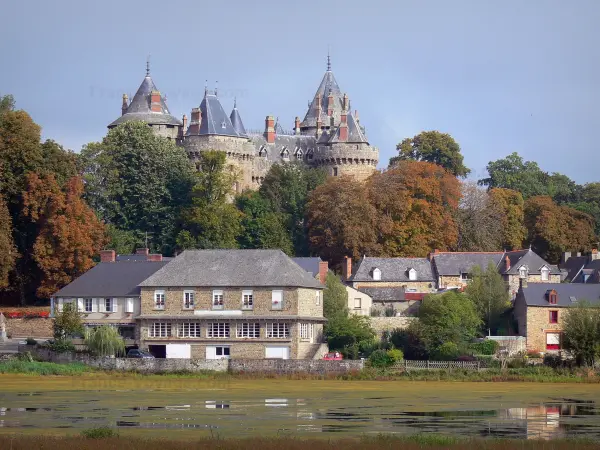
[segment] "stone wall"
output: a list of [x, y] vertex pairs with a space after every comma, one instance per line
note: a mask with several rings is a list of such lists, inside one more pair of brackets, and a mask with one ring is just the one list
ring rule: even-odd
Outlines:
[[398, 328], [405, 328], [413, 321], [418, 319], [411, 317], [371, 317], [370, 320], [371, 327], [372, 327], [380, 338], [384, 331], [392, 331]]
[[25, 338], [29, 337], [36, 338], [51, 338], [53, 335], [53, 327], [54, 319], [50, 318], [6, 318], [6, 331], [8, 336], [12, 338]]
[[364, 367], [364, 361], [360, 360], [331, 361], [317, 360], [293, 360], [267, 359], [257, 360], [233, 359], [229, 361], [229, 371], [234, 372], [269, 373], [277, 373], [281, 374], [288, 373], [312, 373], [316, 374], [335, 373], [345, 373], [353, 371], [361, 371]]
[[[560, 332], [562, 329], [562, 325], [567, 309], [554, 306], [550, 307], [527, 307], [527, 323], [526, 327], [527, 337], [527, 351], [533, 351], [546, 352], [546, 336], [548, 332]], [[558, 323], [550, 323], [550, 311], [558, 311]]]

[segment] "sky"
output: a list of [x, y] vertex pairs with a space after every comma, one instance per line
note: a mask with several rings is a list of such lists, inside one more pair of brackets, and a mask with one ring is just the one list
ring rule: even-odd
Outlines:
[[353, 109], [357, 109], [371, 143], [380, 149], [380, 167], [386, 167], [399, 141], [427, 129], [450, 133], [460, 145], [473, 179], [485, 178], [487, 163], [515, 152], [549, 172], [561, 172], [581, 183], [599, 180], [600, 153], [592, 147], [600, 121], [600, 26], [600, 0], [412, 0], [368, 0], [277, 2], [260, 0], [196, 1], [119, 0], [85, 1], [0, 0], [0, 13], [3, 17], [0, 35], [0, 94], [13, 94], [18, 108], [26, 110], [43, 129], [42, 134], [77, 152], [87, 142], [100, 141], [107, 131], [106, 126], [120, 115], [123, 92], [132, 97], [145, 76], [146, 58], [150, 55], [152, 77], [176, 117], [187, 114], [201, 103], [206, 79], [211, 90], [218, 81], [219, 95], [226, 111], [232, 108], [234, 96], [247, 129], [263, 129], [266, 115], [275, 115], [286, 129], [292, 129], [295, 116], [303, 117], [324, 73], [329, 48], [333, 71], [341, 89], [349, 95]]

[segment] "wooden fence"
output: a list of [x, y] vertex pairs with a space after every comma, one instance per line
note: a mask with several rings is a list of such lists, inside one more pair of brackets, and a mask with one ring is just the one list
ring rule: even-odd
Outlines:
[[480, 361], [430, 361], [408, 360], [404, 360], [392, 366], [392, 369], [401, 370], [449, 370], [454, 369], [479, 370], [485, 368], [485, 364]]

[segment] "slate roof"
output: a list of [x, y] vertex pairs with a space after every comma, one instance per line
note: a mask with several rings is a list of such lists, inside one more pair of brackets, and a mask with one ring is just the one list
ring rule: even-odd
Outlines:
[[244, 137], [248, 137], [240, 115], [235, 102], [234, 107], [230, 115], [230, 120], [235, 131], [239, 136]]
[[170, 113], [163, 95], [161, 95], [161, 112], [153, 112], [151, 109], [150, 95], [152, 91], [158, 91], [150, 75], [147, 74], [141, 84], [127, 109], [126, 113], [111, 123], [108, 127], [111, 128], [123, 123], [130, 121], [142, 121], [151, 124], [160, 124], [182, 126], [182, 122], [173, 116]]
[[[600, 284], [554, 283], [529, 283], [527, 287], [521, 288], [522, 294], [525, 301], [528, 306], [558, 307], [568, 307], [576, 305], [578, 301], [586, 301], [595, 304], [600, 304]], [[549, 304], [547, 297], [547, 292], [554, 289], [558, 295], [556, 304]], [[571, 301], [571, 297], [574, 297], [575, 302]]]
[[[386, 258], [364, 257], [359, 262], [356, 270], [351, 280], [356, 282], [363, 281], [374, 281], [372, 271], [377, 267], [381, 272], [381, 282], [392, 281], [433, 281], [434, 278], [429, 260], [426, 258]], [[409, 280], [408, 270], [413, 267], [417, 273], [417, 280]]]
[[497, 266], [502, 260], [503, 252], [491, 252], [487, 253], [483, 252], [472, 253], [466, 252], [441, 252], [432, 254], [432, 259], [436, 271], [439, 276], [458, 276], [462, 273], [469, 273], [474, 266], [479, 266], [482, 270], [486, 269], [490, 262]]
[[114, 262], [100, 263], [55, 293], [53, 297], [124, 297], [139, 296], [140, 292], [139, 284], [154, 273], [166, 265], [168, 261], [157, 262], [139, 261], [122, 261]]
[[[519, 272], [519, 268], [524, 265], [527, 266], [529, 274], [541, 274], [541, 268], [546, 265], [550, 270], [550, 274], [557, 275], [561, 274], [560, 270], [555, 265], [551, 265], [530, 249], [526, 249], [524, 250], [511, 251], [504, 254], [509, 257], [511, 264], [510, 270], [503, 270], [501, 273], [517, 275]], [[499, 268], [504, 269], [502, 265]], [[504, 255], [502, 260], [504, 262]]]
[[584, 266], [572, 282], [577, 283], [600, 283], [600, 260], [591, 261]]
[[[314, 136], [300, 135], [276, 135], [274, 144], [268, 143], [262, 134], [254, 134], [249, 137], [256, 149], [257, 158], [262, 147], [266, 150], [266, 156], [264, 156], [267, 160], [276, 163], [287, 162], [296, 160], [295, 153], [297, 148], [302, 149], [303, 155], [301, 160], [305, 160], [306, 156], [310, 150], [316, 150], [317, 144]], [[289, 159], [283, 159], [282, 152], [284, 147], [288, 149], [290, 155]]]
[[[146, 255], [130, 254], [125, 254], [121, 255], [116, 255], [116, 258], [115, 258], [117, 262], [122, 261], [132, 261], [143, 262], [148, 260], [148, 257]], [[169, 261], [174, 258], [170, 257], [166, 257], [162, 256], [162, 261]]]
[[359, 287], [358, 290], [363, 293], [371, 297], [372, 301], [406, 301], [404, 288], [398, 287]]
[[569, 258], [566, 262], [561, 264], [560, 268], [567, 271], [566, 281], [576, 282], [574, 280], [587, 263], [588, 261], [588, 256], [574, 256]]
[[320, 289], [324, 288], [319, 282], [280, 250], [186, 250], [171, 261], [165, 266], [140, 284], [145, 287], [198, 287], [202, 286], [213, 287], [302, 287]]
[[320, 257], [293, 257], [292, 260], [306, 271], [311, 274], [315, 277], [319, 274], [319, 266], [322, 261]]
[[238, 137], [238, 134], [234, 128], [230, 118], [226, 114], [216, 94], [213, 92], [205, 90], [205, 95], [200, 105], [201, 117], [201, 121], [199, 135], [217, 135]]
[[344, 141], [340, 140], [339, 133], [340, 135], [340, 129], [339, 125], [331, 135], [328, 140], [329, 143], [336, 143], [340, 142], [351, 143], [363, 143], [368, 144], [368, 140], [360, 127], [356, 121], [354, 115], [351, 113], [347, 113], [348, 138]]
[[333, 115], [338, 123], [343, 104], [343, 95], [335, 78], [331, 70], [327, 70], [324, 75], [305, 116], [303, 121], [300, 123], [301, 128], [310, 127], [316, 127], [318, 112], [318, 94], [321, 94], [321, 120], [324, 126], [329, 126], [329, 117], [327, 116], [328, 106], [328, 96], [330, 92], [333, 96], [334, 100]]

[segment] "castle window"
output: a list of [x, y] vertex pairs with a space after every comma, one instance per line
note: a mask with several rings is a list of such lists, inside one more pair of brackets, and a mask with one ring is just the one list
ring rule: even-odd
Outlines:
[[281, 153], [282, 158], [285, 159], [289, 159], [289, 152], [287, 148], [288, 147], [283, 147]]
[[224, 120], [221, 125], [222, 129], [225, 129], [226, 127], [226, 123]]
[[260, 147], [259, 152], [259, 156], [262, 157], [266, 157], [267, 155], [267, 151], [265, 146], [264, 145]]
[[338, 169], [339, 168], [335, 167], [333, 169], [333, 176], [338, 176]]

